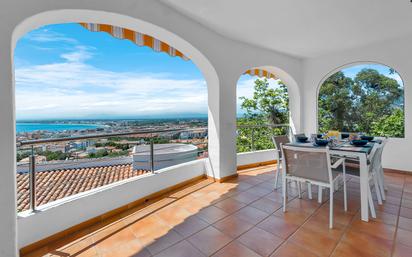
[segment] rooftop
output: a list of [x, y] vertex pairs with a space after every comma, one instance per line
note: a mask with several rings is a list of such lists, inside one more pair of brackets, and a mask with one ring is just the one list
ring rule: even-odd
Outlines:
[[318, 204], [315, 195], [310, 201], [305, 193], [302, 199], [297, 198], [297, 190], [291, 190], [286, 214], [281, 211], [281, 191], [273, 191], [274, 174], [272, 166], [263, 166], [246, 170], [237, 177], [224, 183], [218, 183], [208, 179], [203, 179], [165, 195], [152, 202], [136, 207], [116, 216], [104, 220], [85, 229], [78, 231], [25, 256], [163, 256], [167, 257], [182, 256], [247, 256], [251, 257], [268, 256], [406, 256], [412, 251], [412, 176], [387, 171], [385, 175], [389, 187], [387, 199], [383, 205], [377, 205], [377, 218], [367, 223], [359, 220], [359, 179], [351, 178], [348, 183], [348, 213], [343, 212], [342, 192], [335, 193], [335, 228], [330, 230], [328, 224], [329, 205], [325, 194], [323, 204]]
[[[91, 167], [67, 169], [61, 169], [36, 172], [36, 183], [37, 185], [36, 198], [38, 205], [44, 204], [66, 197], [73, 195], [129, 178], [141, 175], [148, 171], [142, 170], [132, 170], [132, 164], [121, 164], [119, 165], [112, 165]], [[17, 173], [17, 209], [19, 212], [29, 209], [29, 173]]]

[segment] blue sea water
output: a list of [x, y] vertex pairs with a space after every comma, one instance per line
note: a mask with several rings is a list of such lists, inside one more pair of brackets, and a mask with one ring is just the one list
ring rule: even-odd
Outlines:
[[16, 133], [39, 131], [37, 130], [56, 132], [68, 130], [79, 130], [94, 129], [100, 127], [100, 125], [90, 124], [75, 124], [53, 123], [27, 123], [19, 122], [17, 123], [16, 124]]

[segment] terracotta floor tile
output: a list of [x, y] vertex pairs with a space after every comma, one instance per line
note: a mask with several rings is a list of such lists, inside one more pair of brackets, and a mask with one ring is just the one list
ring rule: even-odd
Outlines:
[[174, 206], [172, 207], [165, 208], [157, 212], [156, 213], [157, 216], [162, 219], [163, 222], [171, 227], [173, 227], [181, 223], [187, 218], [194, 214], [179, 206]]
[[412, 247], [412, 232], [410, 231], [399, 228], [398, 227], [396, 237], [396, 241], [410, 247]]
[[320, 204], [315, 200], [309, 200], [296, 198], [291, 201], [287, 203], [287, 208], [292, 208], [299, 209], [305, 212], [312, 214], [316, 209], [320, 207]]
[[231, 215], [213, 224], [213, 226], [225, 234], [233, 238], [235, 238], [242, 234], [254, 226], [250, 223], [234, 215]]
[[396, 227], [392, 225], [389, 225], [371, 220], [369, 222], [365, 222], [358, 219], [355, 219], [350, 225], [348, 230], [353, 231], [359, 233], [367, 234], [369, 235], [384, 238], [382, 239], [394, 240], [394, 238]]
[[121, 245], [127, 244], [137, 239], [133, 233], [129, 228], [126, 228], [98, 241], [95, 241], [97, 245], [95, 245], [99, 252], [107, 252], [114, 248], [115, 248]]
[[245, 191], [246, 192], [251, 193], [258, 196], [262, 197], [272, 192], [272, 189], [264, 188], [266, 187], [261, 187], [260, 184], [257, 185]]
[[273, 253], [275, 249], [281, 245], [283, 241], [283, 239], [257, 227], [255, 227], [250, 230], [242, 235], [237, 240], [249, 248], [257, 253], [262, 256], [268, 256]]
[[400, 212], [400, 216], [403, 217], [407, 218], [412, 219], [412, 210], [411, 208], [401, 207]]
[[146, 246], [147, 250], [153, 255], [154, 255], [160, 252], [178, 242], [184, 239], [183, 238], [183, 237], [173, 230], [170, 230], [167, 234], [155, 239], [154, 240], [153, 242]]
[[279, 247], [274, 253], [271, 257], [318, 257], [318, 256], [301, 247], [300, 246], [290, 242], [286, 242], [286, 243]]
[[142, 247], [138, 240], [134, 240], [136, 241], [129, 242], [128, 244], [121, 245], [115, 248], [111, 248], [110, 250], [105, 252], [101, 252], [99, 256], [104, 257], [112, 257], [123, 256], [144, 257], [150, 257], [151, 255], [147, 250]]
[[[349, 224], [355, 216], [342, 210], [336, 210], [335, 208], [334, 213], [334, 223], [339, 223], [345, 226]], [[324, 205], [326, 207], [319, 208], [317, 212], [312, 215], [314, 216], [320, 217], [328, 221], [329, 221], [329, 205], [328, 203]]]
[[302, 228], [320, 233], [332, 239], [336, 240], [340, 239], [346, 227], [345, 226], [341, 224], [336, 222], [331, 230], [329, 227], [329, 221], [324, 219], [324, 218], [318, 216], [314, 216], [312, 217], [311, 217], [303, 224]]
[[332, 252], [338, 242], [338, 240], [327, 236], [321, 233], [311, 230], [304, 228], [300, 228], [297, 232], [290, 237], [291, 242], [295, 243], [312, 252], [319, 256], [329, 256]]
[[282, 204], [283, 202], [282, 193], [280, 188], [272, 192], [267, 195], [266, 195], [263, 197], [271, 200], [275, 202], [281, 203]]
[[258, 223], [270, 215], [267, 213], [255, 208], [250, 206], [247, 206], [232, 214], [248, 222], [253, 224], [257, 224]]
[[256, 253], [245, 246], [241, 244], [236, 241], [233, 241], [223, 248], [216, 253], [213, 257], [262, 257]]
[[247, 192], [240, 192], [240, 193], [233, 195], [232, 198], [240, 202], [247, 204], [249, 204], [257, 200], [261, 197], [251, 193]]
[[286, 207], [286, 212], [283, 212], [282, 208], [278, 210], [274, 213], [274, 215], [283, 219], [287, 222], [289, 223], [293, 223], [297, 225], [302, 225], [306, 219], [310, 216], [310, 214], [306, 212], [302, 212], [300, 209], [290, 208]]
[[211, 206], [204, 208], [196, 214], [198, 217], [207, 222], [210, 224], [212, 224], [220, 220], [229, 215], [229, 214], [224, 211], [221, 209], [212, 205]]
[[215, 228], [211, 226], [195, 234], [188, 238], [188, 241], [197, 248], [203, 253], [207, 255], [211, 255], [217, 251], [222, 248], [232, 240], [229, 236], [227, 236]]
[[400, 206], [391, 204], [385, 202], [384, 204], [380, 205], [376, 202], [375, 203], [375, 209], [378, 211], [380, 211], [396, 215], [398, 215]]
[[170, 257], [203, 257], [212, 255], [216, 256], [245, 257], [274, 256], [288, 257], [339, 256], [369, 256], [378, 257], [389, 256], [393, 250], [393, 257], [412, 256], [412, 176], [394, 173], [385, 174], [387, 187], [387, 199], [383, 205], [378, 205], [374, 195], [377, 218], [371, 219], [368, 223], [360, 221], [360, 190], [359, 179], [350, 177], [348, 183], [348, 212], [343, 212], [343, 193], [341, 189], [334, 194], [334, 229], [329, 229], [329, 207], [327, 190], [324, 190], [324, 202], [320, 206], [317, 202], [316, 186], [312, 188], [313, 200], [307, 199], [307, 192], [303, 193], [303, 199], [296, 198], [297, 188], [293, 182], [288, 185], [289, 196], [286, 214], [282, 212], [282, 198], [281, 189], [274, 190], [274, 165], [244, 170], [239, 176], [224, 183], [217, 183], [211, 180], [203, 180], [191, 186], [179, 189], [121, 213], [30, 253], [23, 257], [51, 256], [104, 257], [110, 256], [135, 257], [149, 257], [153, 256]]
[[154, 256], [155, 257], [205, 257], [205, 255], [203, 254], [197, 249], [188, 242], [184, 240], [173, 246], [168, 248], [160, 253]]
[[406, 199], [402, 199], [401, 206], [403, 207], [412, 208], [412, 200]]
[[[376, 211], [377, 215], [377, 218], [375, 219], [371, 218], [375, 221], [384, 223], [390, 225], [394, 225], [395, 227], [398, 219], [398, 215], [396, 215], [384, 212]], [[359, 211], [359, 216], [356, 216], [360, 218], [360, 213]]]
[[412, 247], [407, 246], [399, 243], [396, 243], [394, 249], [394, 251], [392, 257], [410, 257], [412, 253]]
[[336, 252], [341, 252], [339, 256], [346, 256], [341, 254], [346, 252], [357, 253], [361, 253], [363, 254], [354, 256], [374, 256], [378, 257], [383, 256], [389, 256], [393, 245], [393, 241], [357, 232], [351, 231], [347, 231], [344, 235], [336, 250], [340, 250]]
[[399, 217], [398, 226], [400, 228], [405, 230], [412, 231], [412, 219], [405, 218], [403, 217]]
[[299, 228], [299, 226], [292, 222], [288, 222], [279, 217], [272, 215], [271, 215], [256, 226], [268, 232], [278, 236], [285, 239], [287, 238]]
[[187, 237], [207, 227], [209, 224], [196, 216], [192, 216], [188, 218], [184, 220], [184, 222], [178, 225], [173, 227], [173, 230], [177, 231], [178, 233], [184, 237]]
[[168, 233], [168, 231], [172, 229], [162, 221], [159, 217], [155, 216], [149, 216], [130, 225], [129, 227], [137, 238], [138, 238], [143, 245], [148, 245], [153, 242], [156, 238], [159, 238]]
[[282, 207], [282, 204], [271, 200], [267, 198], [262, 198], [256, 201], [249, 205], [251, 206], [265, 212], [269, 214], [271, 214], [277, 210]]
[[247, 205], [243, 203], [236, 200], [232, 198], [229, 198], [224, 200], [217, 202], [219, 203], [213, 204], [217, 207], [230, 214], [235, 212], [240, 209], [246, 206]]
[[[366, 251], [363, 249], [352, 245], [345, 242], [340, 242], [335, 249], [330, 257], [377, 257], [374, 252], [370, 252]], [[383, 256], [390, 256], [388, 255], [380, 255]]]

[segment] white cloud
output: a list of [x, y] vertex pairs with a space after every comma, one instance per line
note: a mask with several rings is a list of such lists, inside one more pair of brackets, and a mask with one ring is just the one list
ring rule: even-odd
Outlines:
[[55, 118], [74, 118], [124, 116], [132, 117], [152, 115], [163, 115], [181, 113], [207, 113], [207, 91], [205, 81], [194, 79], [187, 79], [183, 80], [171, 78], [168, 74], [145, 74], [129, 72], [115, 72], [98, 68], [83, 62], [92, 56], [86, 48], [76, 47], [74, 51], [62, 55], [65, 61], [61, 62], [43, 65], [30, 65], [16, 69], [16, 102], [17, 118], [22, 119]]
[[26, 35], [25, 34], [25, 38], [31, 41], [42, 43], [53, 42], [60, 42], [74, 44], [78, 43], [77, 39], [70, 38], [60, 33], [46, 29], [40, 29], [42, 30], [37, 30], [33, 31]]
[[89, 50], [93, 49], [91, 47], [81, 46], [76, 46], [74, 51], [62, 54], [61, 57], [62, 58], [69, 62], [76, 62], [81, 63], [91, 58], [92, 58], [93, 55], [91, 51]]

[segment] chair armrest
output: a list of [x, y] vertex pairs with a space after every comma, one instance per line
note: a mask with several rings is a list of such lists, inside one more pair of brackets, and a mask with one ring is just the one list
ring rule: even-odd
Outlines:
[[346, 158], [342, 158], [338, 159], [336, 162], [335, 161], [331, 167], [332, 169], [336, 169], [337, 168], [344, 163], [345, 159]]

